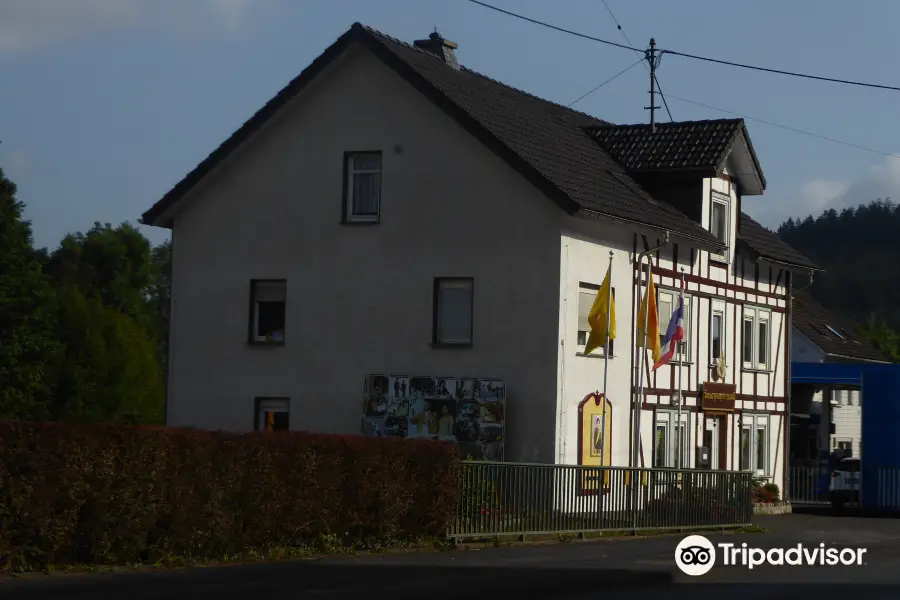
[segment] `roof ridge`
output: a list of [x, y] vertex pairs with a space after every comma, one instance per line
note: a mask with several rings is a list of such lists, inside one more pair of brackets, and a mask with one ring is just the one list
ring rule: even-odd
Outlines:
[[[658, 122], [654, 124], [657, 128], [678, 126], [681, 125], [704, 124], [713, 123], [736, 123], [743, 122], [744, 118], [734, 118], [708, 119], [689, 120], [687, 121], [662, 122]], [[647, 123], [615, 124], [609, 123], [613, 128], [645, 127], [649, 128], [651, 125]]]
[[[600, 122], [606, 125], [615, 125], [610, 122], [585, 112], [577, 110], [561, 104], [535, 95], [500, 81], [460, 64], [460, 69], [468, 73], [484, 79], [501, 86], [539, 101]], [[356, 22], [353, 26], [403, 46], [409, 49], [417, 51], [436, 60], [442, 60], [437, 55], [364, 24]]]

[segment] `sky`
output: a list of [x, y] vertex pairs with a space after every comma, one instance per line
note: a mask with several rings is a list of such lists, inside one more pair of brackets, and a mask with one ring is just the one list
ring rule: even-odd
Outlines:
[[[500, 14], [464, 0], [0, 0], [0, 166], [16, 184], [38, 246], [54, 248], [65, 234], [89, 229], [94, 222], [133, 222], [357, 20], [410, 43], [437, 29], [459, 45], [457, 56], [463, 65], [546, 99], [567, 104], [638, 60], [636, 53], [564, 34]], [[757, 0], [753, 2], [714, 0], [606, 0], [622, 29], [618, 30], [602, 0], [486, 0], [497, 6], [585, 34], [644, 48], [653, 36], [660, 48], [774, 68], [900, 87], [898, 70], [900, 3], [895, 0]], [[739, 116], [771, 122], [891, 154], [900, 154], [900, 92], [839, 85], [733, 68], [666, 54], [657, 74], [675, 121]], [[889, 197], [900, 200], [900, 160], [750, 120], [746, 122], [768, 183], [765, 195], [744, 198], [744, 211], [773, 228], [789, 217], [800, 217]], [[648, 73], [640, 63], [577, 103], [573, 107], [615, 123], [648, 123]], [[155, 244], [168, 238], [168, 230], [140, 227]]]

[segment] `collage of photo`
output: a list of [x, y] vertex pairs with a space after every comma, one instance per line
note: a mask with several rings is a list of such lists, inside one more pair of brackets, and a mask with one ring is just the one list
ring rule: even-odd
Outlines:
[[408, 438], [422, 438], [457, 442], [463, 458], [499, 461], [503, 460], [506, 396], [505, 382], [501, 379], [484, 379], [389, 375], [369, 375], [365, 383], [363, 434], [369, 436], [388, 436]]

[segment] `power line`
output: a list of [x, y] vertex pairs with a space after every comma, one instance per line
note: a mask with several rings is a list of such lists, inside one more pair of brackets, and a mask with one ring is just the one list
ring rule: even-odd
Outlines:
[[[618, 30], [620, 31], [629, 45], [634, 46], [627, 34], [607, 3], [607, 0], [602, 0], [607, 11], [616, 25]], [[663, 103], [671, 122], [674, 122], [674, 119], [669, 108], [664, 94], [663, 93], [657, 76], [653, 73], [656, 86], [663, 101]], [[645, 64], [645, 69], [649, 71], [649, 67]]]
[[617, 73], [581, 96], [566, 106], [570, 107], [601, 88], [605, 85], [631, 69], [644, 61], [643, 57], [628, 67], [622, 70]]
[[486, 8], [535, 24], [585, 39], [605, 44], [624, 49], [637, 51], [643, 53], [643, 50], [595, 37], [540, 21], [502, 9], [498, 7], [475, 0], [468, 0], [468, 1]]
[[670, 50], [661, 50], [662, 53], [730, 66], [747, 69], [784, 75], [816, 80], [850, 85], [896, 91], [900, 91], [900, 87], [869, 83], [807, 74], [771, 68], [756, 66], [689, 54]]
[[[734, 67], [808, 79], [850, 85], [871, 88], [900, 91], [900, 87], [827, 77], [740, 63], [663, 49], [660, 54], [667, 54]], [[616, 47], [633, 51], [642, 51], [641, 49], [601, 39], [534, 19], [476, 0], [468, 0], [468, 1], [515, 18], [585, 39], [598, 42]]]
[[736, 112], [706, 104], [696, 101], [669, 94], [670, 98], [694, 105], [728, 114], [745, 119], [818, 139], [854, 148], [883, 156], [900, 159], [900, 155], [890, 153], [857, 144], [818, 134], [797, 128], [762, 119], [740, 114]]

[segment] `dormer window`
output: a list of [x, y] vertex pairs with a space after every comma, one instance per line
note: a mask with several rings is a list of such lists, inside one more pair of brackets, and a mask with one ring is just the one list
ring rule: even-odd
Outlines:
[[729, 258], [728, 245], [729, 247], [729, 228], [730, 219], [729, 210], [729, 202], [727, 197], [719, 194], [713, 193], [711, 200], [710, 217], [710, 231], [717, 240], [727, 247], [720, 253], [715, 253], [711, 254], [712, 258], [727, 262]]

